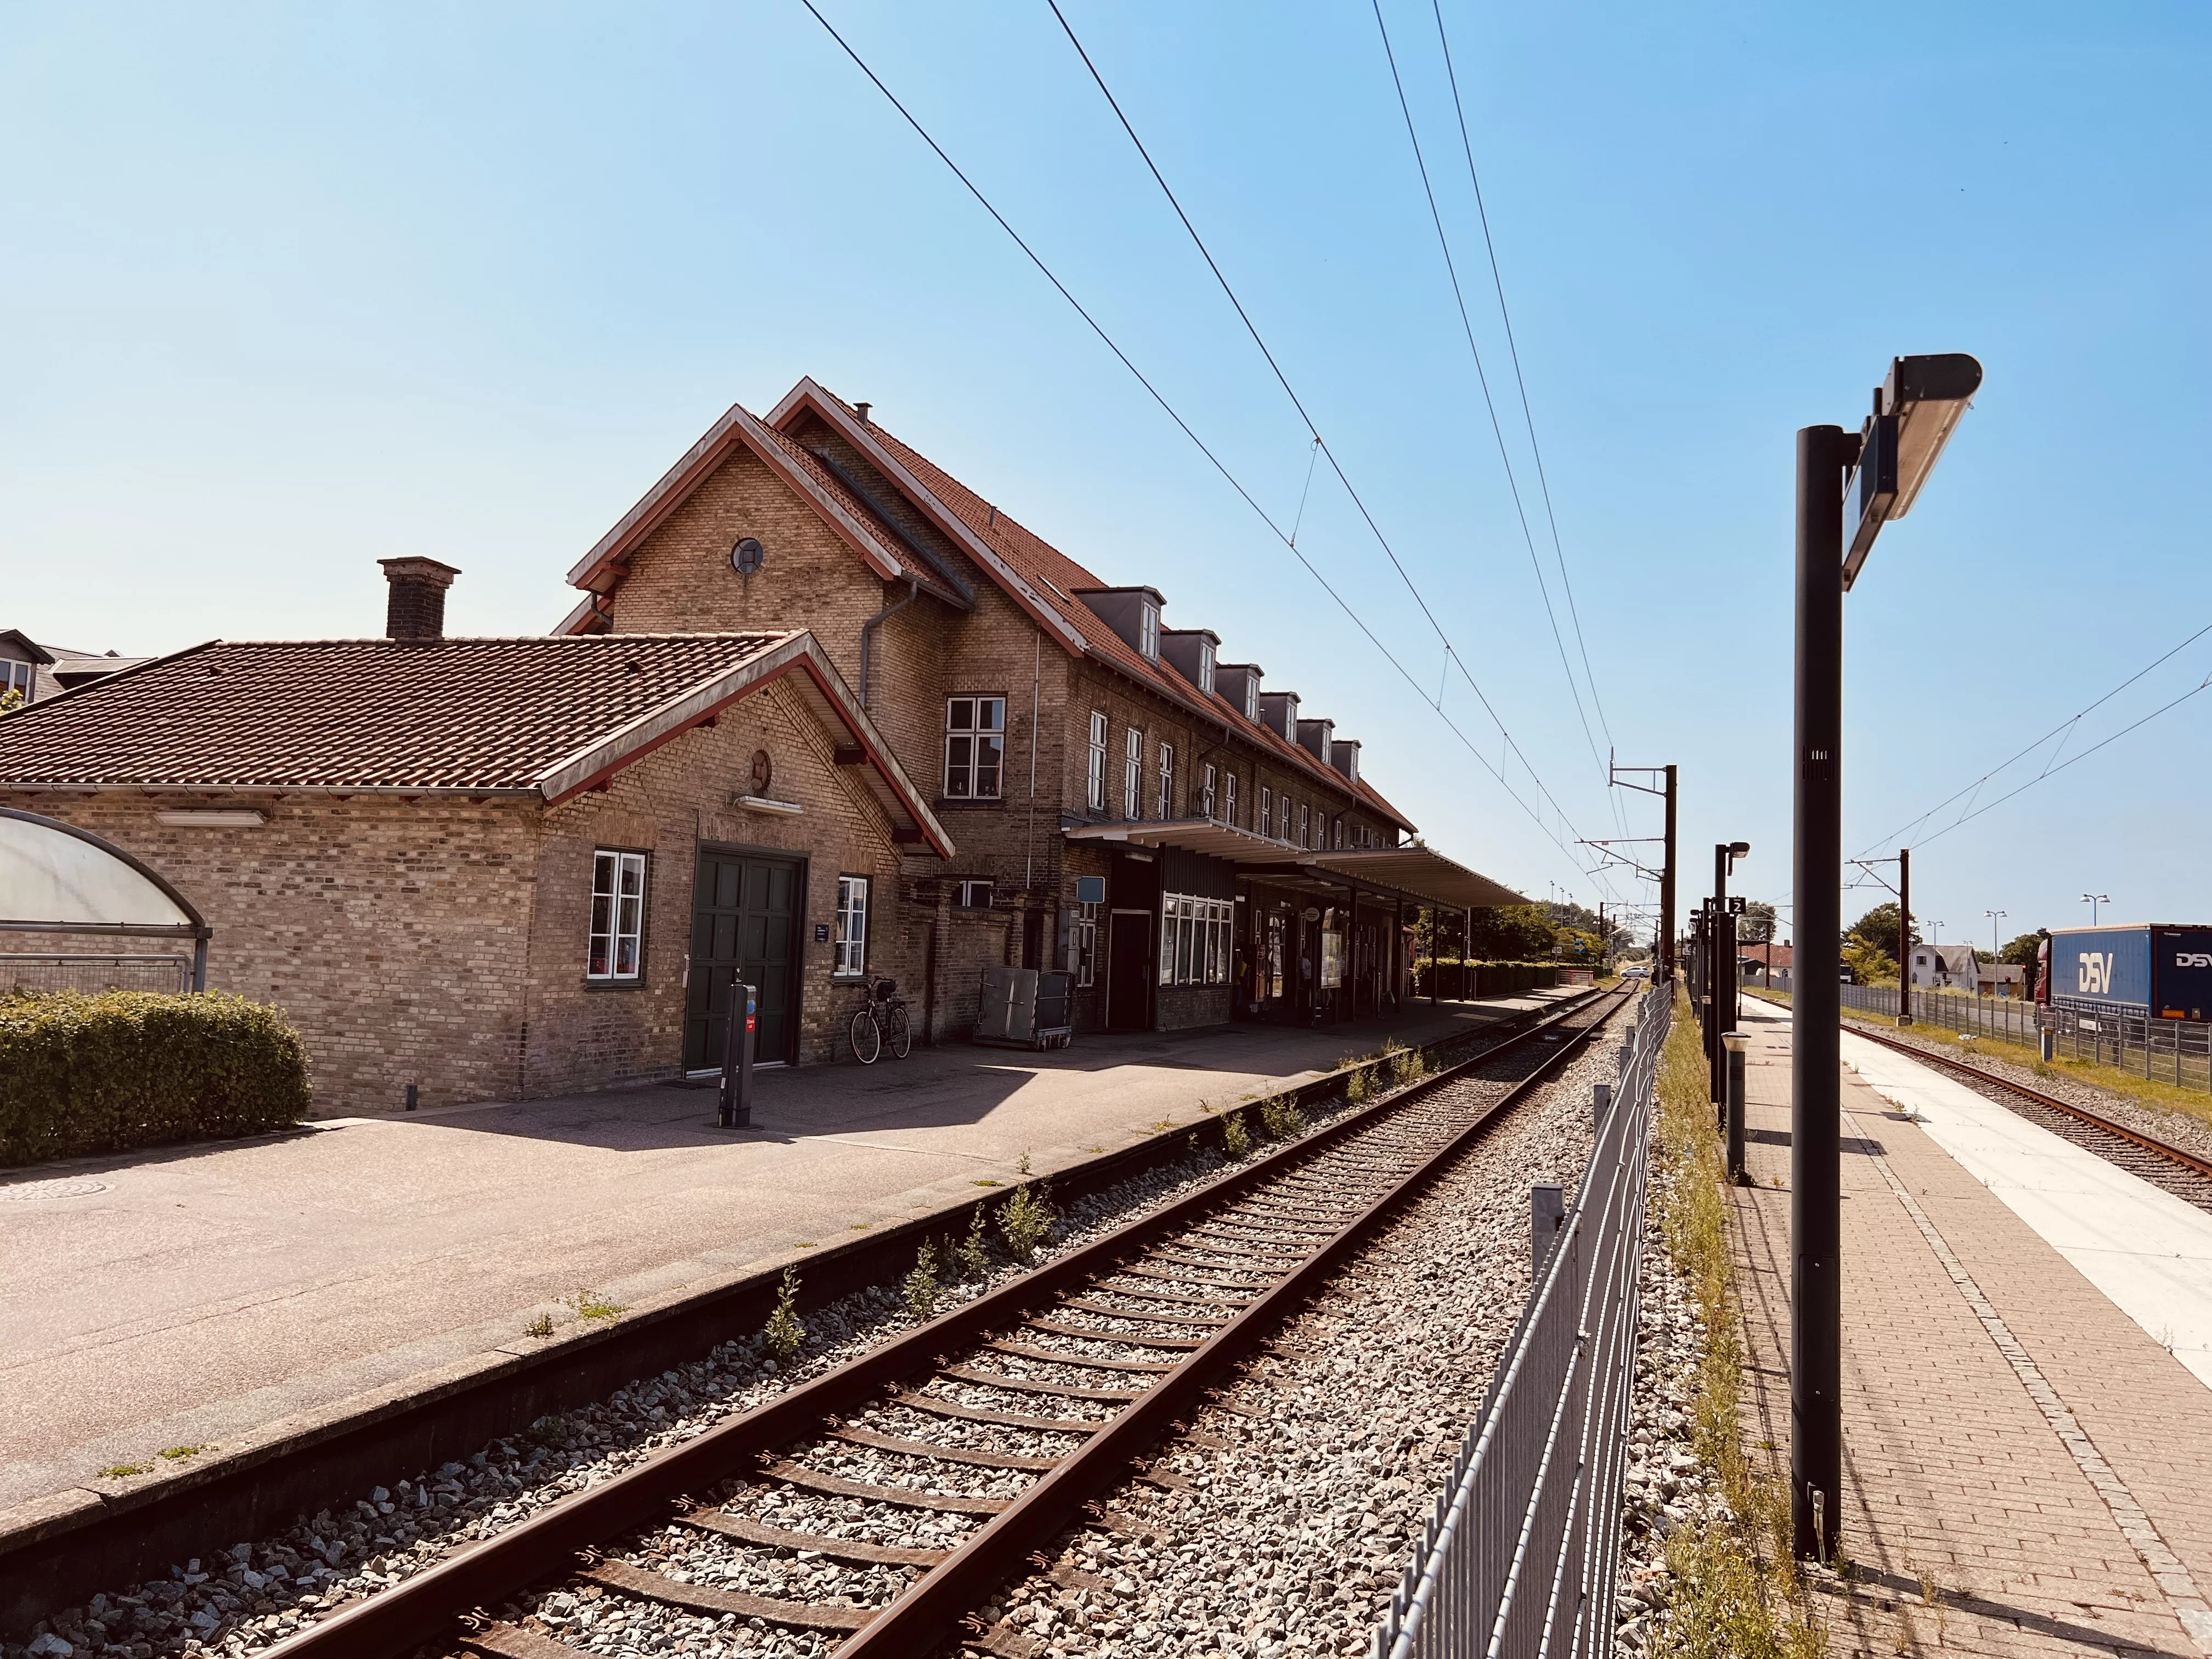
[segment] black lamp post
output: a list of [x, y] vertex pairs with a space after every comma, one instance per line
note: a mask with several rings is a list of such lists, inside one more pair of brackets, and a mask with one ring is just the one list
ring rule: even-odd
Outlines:
[[1983, 376], [1978, 362], [1962, 353], [1895, 358], [1862, 431], [1855, 436], [1835, 426], [1807, 427], [1797, 433], [1794, 842], [1795, 931], [1801, 956], [1792, 1002], [1792, 1497], [1794, 1553], [1802, 1559], [1833, 1558], [1842, 1486], [1839, 1144], [1839, 955], [1841, 904], [1841, 738], [1843, 594], [1852, 586], [1883, 523], [1906, 514]]

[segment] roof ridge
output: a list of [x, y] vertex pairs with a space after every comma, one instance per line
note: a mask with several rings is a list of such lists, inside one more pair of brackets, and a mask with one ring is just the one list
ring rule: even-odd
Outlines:
[[402, 647], [413, 650], [456, 644], [493, 644], [562, 645], [588, 642], [605, 647], [609, 641], [732, 641], [777, 638], [806, 629], [761, 629], [645, 633], [635, 632], [593, 635], [539, 634], [477, 635], [442, 635], [434, 640], [404, 640], [382, 636], [343, 636], [303, 639], [214, 639], [194, 649], [220, 647], [265, 648], [368, 645]]
[[[1186, 681], [1169, 664], [1148, 662], [1146, 666], [1168, 684], [1163, 688], [1116, 659], [1112, 648], [1093, 645], [1090, 654], [1103, 658], [1120, 672], [1157, 693], [1165, 690], [1205, 709], [1207, 714], [1310, 775], [1381, 811], [1407, 830], [1415, 828], [1405, 814], [1362, 781], [1354, 781], [1310, 750], [1263, 723], [1247, 720], [1242, 710], [1217, 691], [1209, 693]], [[1066, 566], [1085, 585], [1099, 587], [1114, 586], [1038, 533], [987, 501], [959, 478], [871, 418], [865, 428], [988, 545], [996, 546], [1019, 539], [1030, 544], [1030, 558], [1040, 552]], [[1063, 594], [1049, 575], [1036, 574], [1067, 607], [1097, 617], [1070, 593]], [[955, 495], [987, 507], [989, 521], [981, 523]], [[1099, 638], [1127, 647], [1109, 627]], [[817, 390], [835, 398], [816, 381]]]

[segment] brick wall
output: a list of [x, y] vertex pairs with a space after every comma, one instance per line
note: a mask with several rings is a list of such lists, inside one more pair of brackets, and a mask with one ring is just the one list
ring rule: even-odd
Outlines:
[[[917, 983], [927, 939], [916, 936], [897, 882], [899, 860], [889, 820], [855, 773], [834, 764], [834, 743], [786, 686], [776, 683], [726, 710], [714, 728], [692, 730], [617, 775], [605, 793], [588, 793], [546, 813], [538, 865], [527, 1092], [536, 1096], [606, 1083], [675, 1075], [679, 1069], [696, 872], [702, 842], [753, 848], [804, 858], [807, 881], [799, 980], [799, 1062], [847, 1059], [844, 1027], [862, 998], [856, 983], [832, 981], [833, 945], [814, 942], [814, 923], [834, 923], [838, 875], [860, 874], [872, 878], [869, 971]], [[649, 850], [644, 984], [635, 989], [592, 989], [583, 979], [593, 850], [603, 846]], [[765, 749], [772, 763], [771, 797], [802, 806], [798, 817], [743, 811], [728, 805], [732, 793], [750, 793], [750, 757]]]
[[[951, 863], [908, 853], [905, 885], [988, 878], [1012, 920], [987, 930], [934, 915], [933, 1030], [948, 1035], [972, 1025], [983, 964], [1021, 958], [1024, 911], [1038, 911], [1042, 966], [1065, 965], [1076, 866], [1063, 856], [1062, 812], [1085, 817], [1088, 720], [1094, 708], [1109, 715], [1107, 819], [1121, 817], [1123, 732], [1133, 723], [1143, 733], [1142, 817], [1158, 817], [1158, 745], [1164, 739], [1176, 750], [1174, 817], [1197, 814], [1203, 764], [1237, 775], [1237, 824], [1255, 830], [1261, 788], [1313, 810], [1317, 846], [1330, 813], [1345, 812], [1346, 847], [1364, 823], [1382, 830], [1340, 780], [1319, 778], [1238, 735], [1224, 743], [1223, 729], [1094, 660], [1073, 659], [854, 449], [812, 417], [793, 430], [800, 443], [824, 448], [908, 534], [928, 547], [975, 595], [965, 611], [926, 594], [878, 626], [871, 646], [868, 710], [919, 787], [931, 797], [959, 850]], [[809, 627], [857, 690], [861, 624], [908, 592], [904, 583], [885, 583], [824, 523], [812, 506], [748, 451], [738, 450], [639, 545], [611, 605], [613, 626], [622, 632]], [[1003, 696], [1007, 703], [1005, 779], [998, 802], [942, 799], [945, 699], [955, 696]], [[768, 553], [763, 570], [745, 580], [730, 569], [729, 548], [742, 535], [758, 537]], [[1094, 1028], [1103, 1017], [1102, 986], [1078, 1001], [1079, 1024]], [[1210, 1000], [1176, 1018], [1214, 1018]], [[1032, 742], [1037, 786], [1030, 794]]]
[[[672, 1075], [679, 1069], [694, 876], [703, 841], [788, 851], [808, 860], [799, 1003], [800, 1060], [835, 1059], [859, 990], [831, 980], [832, 945], [813, 942], [813, 923], [834, 921], [838, 874], [868, 874], [873, 885], [871, 970], [917, 981], [927, 939], [908, 925], [890, 823], [861, 781], [832, 760], [833, 743], [791, 690], [778, 683], [726, 709], [716, 726], [686, 732], [616, 776], [608, 787], [549, 810], [532, 799], [376, 797], [0, 793], [0, 803], [64, 819], [105, 836], [160, 871], [205, 915], [213, 930], [208, 983], [283, 1008], [301, 1029], [312, 1060], [317, 1110], [325, 1114], [398, 1109], [412, 1081], [427, 1107], [488, 1098], [535, 1097]], [[605, 845], [650, 852], [644, 979], [637, 988], [592, 989], [584, 980], [594, 848]], [[775, 796], [802, 805], [800, 817], [771, 817], [732, 811], [729, 796], [749, 792], [751, 755], [762, 748], [773, 758]], [[166, 827], [155, 818], [161, 807], [250, 806], [268, 815], [259, 829]], [[112, 943], [41, 936], [11, 949], [109, 951]]]
[[[388, 797], [71, 794], [0, 791], [0, 804], [62, 819], [104, 836], [160, 871], [210, 921], [209, 986], [282, 1007], [302, 1030], [319, 1112], [396, 1110], [409, 1081], [420, 1083], [425, 1104], [512, 1095], [522, 1077], [521, 1037], [538, 808], [526, 800], [422, 801]], [[268, 815], [260, 828], [165, 827], [154, 816], [162, 807], [250, 806]], [[21, 948], [80, 952], [115, 950], [112, 941], [56, 938]]]

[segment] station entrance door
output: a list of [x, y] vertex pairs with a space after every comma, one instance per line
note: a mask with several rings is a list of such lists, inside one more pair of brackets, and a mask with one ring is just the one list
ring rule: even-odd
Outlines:
[[763, 1064], [794, 1060], [799, 1009], [799, 927], [803, 919], [804, 867], [799, 860], [702, 848], [696, 884], [684, 1042], [684, 1066], [687, 1073], [715, 1068], [722, 1063], [730, 987], [741, 981], [757, 987], [756, 1061]]

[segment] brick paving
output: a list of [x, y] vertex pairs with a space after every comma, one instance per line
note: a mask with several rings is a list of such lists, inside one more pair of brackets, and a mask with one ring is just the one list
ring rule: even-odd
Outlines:
[[[1843, 1548], [1854, 1566], [1848, 1586], [1821, 1575], [1832, 1655], [2202, 1655], [2168, 1595], [2188, 1584], [2169, 1569], [2164, 1590], [2126, 1528], [2148, 1521], [2152, 1558], [2165, 1562], [2160, 1542], [2200, 1587], [2212, 1577], [2212, 1394], [1932, 1140], [1847, 1070], [1843, 1082], [1844, 1410], [1846, 1455]], [[1735, 1190], [1735, 1243], [1747, 1343], [1747, 1418], [1752, 1437], [1786, 1476], [1789, 1452], [1789, 1030], [1786, 1011], [1747, 1000], [1748, 1169], [1757, 1185]], [[1884, 1162], [1952, 1258], [1949, 1262], [1883, 1175]], [[2071, 1449], [2053, 1418], [2087, 1436]], [[1855, 1137], [1881, 1149], [1854, 1152]]]

